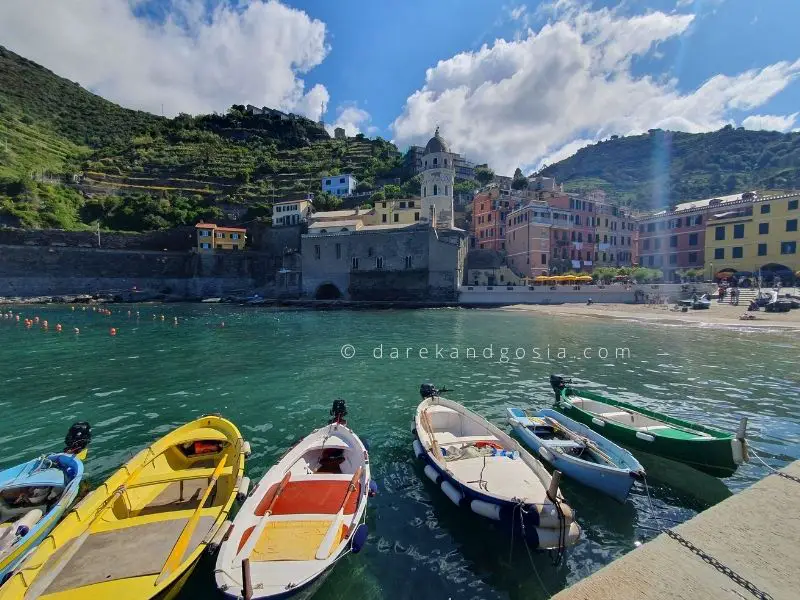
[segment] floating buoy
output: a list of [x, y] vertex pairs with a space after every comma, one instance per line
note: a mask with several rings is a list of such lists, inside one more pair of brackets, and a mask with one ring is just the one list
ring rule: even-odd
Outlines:
[[178, 317], [174, 317], [174, 324], [177, 325], [178, 325]]
[[140, 315], [139, 311], [136, 311], [136, 316], [138, 319]]
[[86, 311], [86, 307], [84, 305], [82, 308], [83, 311]]
[[113, 328], [113, 326], [110, 330], [110, 334], [111, 336], [115, 336], [117, 332], [116, 328]]
[[164, 314], [160, 315], [160, 320], [163, 321], [165, 320], [165, 316], [163, 315]]
[[57, 332], [61, 332], [62, 330], [62, 326], [61, 324], [57, 324], [56, 326], [56, 330]]
[[76, 335], [80, 333], [80, 329], [76, 327], [74, 328], [74, 332]]
[[131, 311], [129, 311], [131, 310], [127, 311], [127, 316], [130, 317], [131, 315]]
[[223, 328], [225, 327], [225, 322], [221, 322], [220, 327], [224, 327]]
[[74, 311], [75, 311], [75, 306], [71, 306], [71, 310]]
[[40, 323], [39, 322], [39, 317], [37, 316], [35, 316], [33, 322], [36, 324]]

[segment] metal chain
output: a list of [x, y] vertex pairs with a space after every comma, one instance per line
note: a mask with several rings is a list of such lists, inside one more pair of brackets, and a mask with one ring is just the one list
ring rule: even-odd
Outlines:
[[776, 474], [781, 477], [783, 477], [796, 482], [800, 484], [800, 478], [797, 477], [786, 473], [781, 471], [777, 471]]
[[712, 566], [718, 571], [728, 577], [742, 587], [750, 592], [754, 596], [760, 600], [773, 600], [772, 596], [756, 587], [755, 585], [696, 546], [671, 529], [665, 529], [664, 533], [682, 545], [702, 559], [703, 561]]

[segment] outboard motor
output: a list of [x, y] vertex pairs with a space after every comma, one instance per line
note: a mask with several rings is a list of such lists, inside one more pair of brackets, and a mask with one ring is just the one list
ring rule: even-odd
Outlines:
[[78, 454], [87, 448], [91, 440], [91, 425], [87, 422], [75, 422], [69, 429], [64, 442], [64, 452], [75, 455]]
[[555, 404], [559, 403], [561, 395], [561, 391], [566, 387], [566, 384], [570, 381], [560, 376], [551, 374], [550, 377], [550, 384], [554, 391], [555, 395]]
[[423, 383], [420, 387], [420, 394], [423, 400], [429, 398], [433, 397], [438, 395], [438, 391], [434, 385], [430, 383]]
[[347, 411], [345, 401], [342, 399], [334, 399], [332, 407], [330, 410], [330, 414], [333, 418], [328, 422], [332, 423], [336, 422], [341, 424], [346, 425], [347, 421], [343, 418], [348, 414]]

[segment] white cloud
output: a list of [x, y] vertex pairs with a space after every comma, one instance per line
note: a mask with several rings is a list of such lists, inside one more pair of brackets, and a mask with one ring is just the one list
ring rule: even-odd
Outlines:
[[361, 133], [372, 135], [378, 131], [377, 127], [371, 125], [371, 115], [366, 110], [362, 109], [355, 105], [342, 105], [337, 108], [337, 116], [334, 123], [326, 125], [328, 132], [333, 136], [335, 128], [340, 127], [344, 128], [347, 136], [351, 137]]
[[276, 1], [246, 0], [207, 7], [207, 3], [188, 0], [173, 0], [163, 22], [157, 23], [135, 15], [133, 11], [142, 0], [84, 0], [69, 2], [46, 0], [19, 0], [0, 3], [0, 38], [7, 47], [96, 92], [123, 105], [160, 113], [162, 104], [166, 114], [224, 111], [233, 103], [251, 103], [301, 113], [315, 120], [329, 100], [327, 88], [318, 84], [307, 90], [301, 75], [319, 64], [328, 52], [325, 24]]
[[522, 19], [526, 15], [527, 11], [527, 7], [524, 5], [520, 5], [515, 7], [514, 7], [509, 10], [509, 15], [511, 19], [516, 21]]
[[694, 132], [715, 130], [730, 122], [729, 110], [752, 110], [768, 101], [800, 73], [800, 61], [779, 63], [733, 75], [716, 75], [692, 91], [680, 91], [677, 81], [632, 74], [631, 60], [656, 51], [660, 42], [686, 33], [694, 19], [693, 15], [654, 12], [629, 17], [607, 9], [592, 11], [579, 7], [571, 0], [559, 0], [547, 9], [557, 11], [558, 18], [514, 41], [500, 39], [473, 52], [462, 52], [427, 69], [424, 86], [412, 94], [392, 126], [394, 137], [400, 145], [425, 143], [438, 123], [453, 149], [479, 161], [489, 161], [499, 173], [509, 174], [518, 166], [530, 168], [565, 157], [583, 144], [616, 135], [628, 135], [659, 127]]
[[742, 125], [745, 129], [758, 130], [765, 130], [787, 132], [791, 130], [795, 123], [800, 113], [796, 112], [789, 115], [751, 115], [747, 117], [742, 121]]

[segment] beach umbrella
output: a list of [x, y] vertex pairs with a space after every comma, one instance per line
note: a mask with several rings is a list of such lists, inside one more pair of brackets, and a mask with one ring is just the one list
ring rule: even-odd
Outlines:
[[591, 276], [587, 275], [581, 275], [583, 276], [579, 276], [575, 279], [582, 281], [592, 281], [593, 279]]
[[536, 282], [545, 282], [550, 281], [551, 278], [547, 276], [543, 275], [540, 275], [534, 278], [535, 283]]

